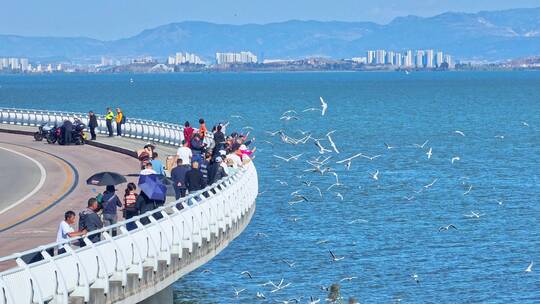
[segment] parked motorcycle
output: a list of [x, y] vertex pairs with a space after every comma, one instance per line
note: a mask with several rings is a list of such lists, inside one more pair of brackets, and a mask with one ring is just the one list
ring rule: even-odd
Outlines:
[[49, 132], [55, 127], [49, 125], [46, 123], [44, 124], [43, 124], [38, 127], [38, 131], [34, 133], [34, 139], [37, 141], [41, 141], [48, 136]]
[[52, 144], [56, 143], [60, 137], [61, 133], [61, 128], [55, 125], [56, 126], [52, 127], [46, 135], [45, 138], [46, 139], [47, 143]]

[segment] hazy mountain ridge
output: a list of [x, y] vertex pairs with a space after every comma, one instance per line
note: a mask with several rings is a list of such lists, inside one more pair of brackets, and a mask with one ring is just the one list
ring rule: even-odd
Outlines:
[[449, 12], [427, 18], [415, 16], [398, 17], [386, 25], [382, 25], [370, 22], [342, 22], [334, 21], [326, 22], [293, 20], [280, 23], [233, 25], [194, 21], [169, 24], [146, 30], [132, 37], [111, 41], [103, 41], [87, 38], [24, 37], [9, 35], [0, 35], [0, 56], [24, 56], [32, 58], [49, 57], [59, 57], [77, 59], [88, 57], [97, 58], [101, 56], [136, 56], [147, 55], [162, 57], [173, 54], [178, 51], [187, 51], [196, 53], [208, 58], [213, 58], [215, 52], [249, 50], [258, 55], [264, 54], [264, 58], [295, 58], [311, 56], [323, 56], [337, 58], [348, 58], [356, 56], [363, 56], [367, 49], [392, 49], [396, 50], [433, 48], [442, 50], [462, 59], [476, 59], [499, 60], [536, 55], [540, 54], [540, 8], [498, 11], [483, 11], [476, 13], [459, 13]]

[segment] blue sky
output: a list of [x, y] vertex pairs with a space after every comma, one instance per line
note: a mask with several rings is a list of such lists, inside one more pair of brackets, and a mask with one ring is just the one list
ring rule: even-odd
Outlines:
[[179, 0], [6, 0], [0, 4], [0, 34], [12, 34], [30, 36], [82, 36], [108, 40], [122, 38], [136, 34], [145, 29], [173, 22], [196, 20], [233, 24], [278, 22], [293, 19], [311, 20], [370, 21], [385, 24], [397, 16], [411, 15], [429, 16], [448, 11], [473, 12], [478, 11], [540, 6], [540, 0], [386, 0], [382, 1], [348, 0], [323, 1], [319, 0], [196, 0], [189, 1]]

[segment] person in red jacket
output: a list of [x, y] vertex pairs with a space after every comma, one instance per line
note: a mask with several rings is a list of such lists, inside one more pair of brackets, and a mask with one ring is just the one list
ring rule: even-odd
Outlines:
[[189, 121], [186, 121], [184, 125], [184, 132], [183, 130], [184, 136], [184, 140], [186, 141], [187, 145], [187, 147], [191, 148], [191, 141], [194, 130], [190, 125]]

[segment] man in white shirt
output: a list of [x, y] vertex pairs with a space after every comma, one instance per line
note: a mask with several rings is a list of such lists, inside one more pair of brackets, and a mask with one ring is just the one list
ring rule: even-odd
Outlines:
[[[76, 214], [72, 211], [67, 211], [64, 216], [65, 219], [60, 223], [57, 234], [56, 242], [62, 242], [74, 237], [83, 235], [88, 232], [85, 230], [79, 231], [75, 231], [72, 226], [75, 222], [76, 218]], [[63, 249], [64, 244], [60, 244], [58, 247], [58, 255], [62, 254], [66, 252], [64, 248]]]
[[186, 141], [184, 140], [182, 141], [183, 145], [177, 149], [177, 159], [182, 159], [182, 163], [185, 165], [189, 165], [191, 164], [191, 160], [193, 155], [191, 150], [188, 146]]

